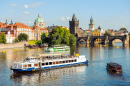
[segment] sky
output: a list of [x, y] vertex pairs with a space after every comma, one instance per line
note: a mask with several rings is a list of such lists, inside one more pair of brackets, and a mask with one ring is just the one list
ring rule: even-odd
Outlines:
[[41, 14], [41, 16], [45, 22], [45, 27], [52, 26], [54, 23], [54, 25], [65, 26], [69, 28], [69, 20], [73, 19], [72, 18], [73, 13], [75, 13], [76, 18], [79, 20], [79, 27], [85, 30], [89, 28], [89, 26], [91, 15], [93, 19], [93, 23], [95, 24], [95, 28], [98, 28], [99, 25], [103, 30], [111, 29], [118, 30], [122, 27], [125, 27], [130, 33], [130, 0], [0, 0], [0, 22], [5, 23], [6, 18], [7, 19], [9, 24], [10, 24], [12, 18], [13, 23], [20, 22], [25, 24], [29, 26], [33, 26], [34, 24], [35, 19], [38, 17], [38, 14]]

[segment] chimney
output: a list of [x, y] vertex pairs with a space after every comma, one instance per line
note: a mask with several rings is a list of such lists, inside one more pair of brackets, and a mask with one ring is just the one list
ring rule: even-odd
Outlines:
[[54, 27], [54, 24], [53, 25]]

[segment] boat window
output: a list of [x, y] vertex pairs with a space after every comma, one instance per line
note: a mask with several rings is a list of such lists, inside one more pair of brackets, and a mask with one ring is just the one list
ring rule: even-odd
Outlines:
[[46, 65], [44, 64], [46, 63], [42, 63], [42, 66]]
[[67, 63], [70, 61], [66, 60], [66, 64]]
[[17, 64], [14, 63], [13, 66], [13, 68], [17, 68]]
[[34, 63], [34, 67], [37, 67], [38, 66], [37, 62], [35, 65]]
[[48, 62], [46, 62], [46, 65], [48, 65]]
[[62, 64], [62, 61], [59, 61], [59, 64]]
[[56, 61], [56, 64], [58, 64], [58, 61]]
[[78, 61], [76, 60], [75, 58], [74, 62]]
[[19, 63], [18, 68], [22, 68], [22, 65], [20, 64]]
[[55, 62], [52, 63], [55, 64]]
[[23, 64], [23, 68], [26, 68], [28, 66], [25, 64]]
[[49, 62], [49, 65], [52, 65], [52, 62]]
[[31, 64], [28, 64], [28, 67], [31, 67]]
[[63, 61], [64, 64], [66, 61]]
[[73, 62], [73, 60], [70, 61]]
[[71, 62], [71, 60], [68, 61]]

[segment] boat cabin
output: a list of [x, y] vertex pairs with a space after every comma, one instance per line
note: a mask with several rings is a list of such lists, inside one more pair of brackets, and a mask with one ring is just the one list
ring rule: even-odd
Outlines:
[[32, 57], [26, 57], [24, 60], [24, 62], [35, 62], [40, 61], [40, 58]]
[[122, 66], [116, 63], [115, 63], [109, 62], [111, 63], [107, 63], [107, 70], [111, 72], [122, 72]]

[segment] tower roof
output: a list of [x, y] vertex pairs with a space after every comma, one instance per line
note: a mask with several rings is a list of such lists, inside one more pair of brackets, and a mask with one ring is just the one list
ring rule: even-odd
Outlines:
[[73, 14], [72, 21], [77, 21], [76, 16], [75, 18], [75, 14]]
[[40, 14], [39, 13], [38, 18], [36, 18], [34, 23], [37, 24], [35, 23], [39, 23], [44, 22], [44, 21]]
[[101, 30], [101, 27], [99, 25], [98, 29]]
[[91, 15], [90, 24], [93, 24], [93, 19]]
[[7, 18], [5, 24], [8, 25]]

